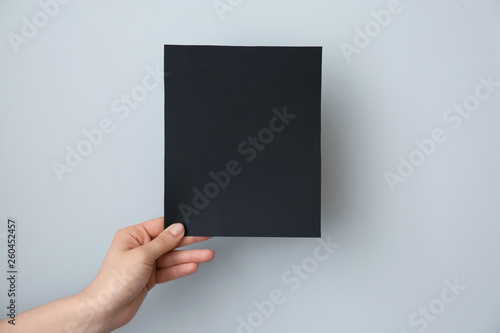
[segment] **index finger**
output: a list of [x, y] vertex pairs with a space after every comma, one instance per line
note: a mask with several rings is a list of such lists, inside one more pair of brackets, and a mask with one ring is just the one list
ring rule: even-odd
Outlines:
[[154, 238], [158, 236], [165, 229], [164, 226], [164, 217], [160, 217], [154, 219], [143, 222], [136, 225], [135, 226], [144, 228], [151, 238]]
[[[140, 223], [136, 226], [140, 226], [144, 228], [152, 238], [157, 237], [164, 229], [164, 217], [160, 217], [144, 222]], [[193, 236], [185, 236], [181, 241], [176, 247], [177, 248], [197, 243], [198, 243], [209, 239], [213, 237]]]
[[213, 237], [194, 236], [185, 236], [182, 240], [176, 247], [177, 248], [193, 244], [201, 242], [212, 238]]

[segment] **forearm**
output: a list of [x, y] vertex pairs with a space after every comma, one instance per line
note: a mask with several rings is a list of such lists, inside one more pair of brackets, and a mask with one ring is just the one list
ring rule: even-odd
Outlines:
[[116, 233], [102, 266], [95, 279], [81, 293], [55, 301], [19, 314], [15, 319], [15, 326], [9, 323], [9, 318], [0, 322], [0, 333], [21, 332], [54, 333], [108, 333], [126, 324], [132, 320], [149, 292], [155, 285], [190, 275], [196, 272], [200, 263], [211, 261], [214, 257], [214, 250], [174, 250], [181, 247], [207, 240], [207, 237], [184, 237], [184, 226], [180, 223], [174, 223], [165, 229], [163, 217], [122, 229]]
[[15, 319], [15, 326], [9, 323], [10, 318], [0, 321], [0, 332], [6, 333], [15, 332], [64, 333], [100, 333], [109, 332], [114, 328], [107, 326], [109, 322], [107, 316], [106, 309], [100, 308], [93, 298], [84, 291], [76, 295], [68, 297], [40, 306], [17, 315]]

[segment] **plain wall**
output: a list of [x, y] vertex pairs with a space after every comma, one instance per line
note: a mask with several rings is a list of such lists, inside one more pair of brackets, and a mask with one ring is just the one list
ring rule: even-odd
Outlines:
[[[134, 320], [117, 332], [237, 332], [238, 318], [259, 320], [256, 332], [482, 332], [498, 333], [500, 302], [499, 268], [500, 237], [500, 157], [500, 87], [496, 87], [469, 113], [463, 111], [459, 128], [453, 104], [472, 103], [481, 77], [500, 82], [500, 2], [491, 0], [479, 1], [394, 1], [235, 1], [220, 19], [212, 1], [72, 1], [64, 5], [15, 52], [8, 34], [22, 35], [23, 17], [30, 21], [42, 10], [38, 2], [5, 0], [0, 5], [0, 212], [1, 270], [6, 271], [5, 229], [8, 216], [18, 221], [18, 311], [23, 311], [80, 291], [94, 279], [117, 229], [163, 215], [163, 85], [159, 85], [123, 119], [111, 109], [114, 101], [141, 84], [148, 69], [163, 65], [163, 44], [266, 45], [323, 45], [322, 152], [322, 235], [339, 245], [324, 261], [313, 263], [318, 239], [252, 238], [214, 238], [199, 246], [215, 249], [215, 261], [201, 266], [197, 274], [153, 288]], [[65, 161], [67, 145], [74, 149], [85, 138], [81, 131], [94, 129], [107, 117], [115, 127], [71, 173], [64, 174], [60, 182], [51, 164]], [[269, 317], [256, 314], [254, 301], [263, 302], [277, 288], [285, 299]], [[437, 127], [446, 138], [423, 156], [415, 141], [428, 140]], [[0, 309], [6, 305], [6, 279], [0, 279]], [[454, 281], [468, 288], [454, 294], [444, 290]], [[308, 277], [292, 275], [293, 265], [309, 268]], [[418, 165], [413, 170], [397, 166], [411, 156]], [[386, 179], [387, 171], [399, 176], [392, 192]], [[371, 28], [369, 41], [359, 36], [359, 29]], [[390, 7], [395, 13], [389, 19], [379, 11]], [[428, 319], [419, 313], [430, 307]]]

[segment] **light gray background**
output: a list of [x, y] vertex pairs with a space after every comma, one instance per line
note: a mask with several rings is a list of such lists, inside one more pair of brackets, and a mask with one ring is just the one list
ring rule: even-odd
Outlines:
[[[156, 286], [132, 322], [118, 332], [236, 332], [238, 317], [246, 318], [255, 308], [252, 301], [268, 299], [272, 289], [281, 289], [287, 298], [254, 332], [417, 332], [421, 326], [412, 326], [407, 318], [440, 297], [447, 279], [468, 286], [424, 331], [428, 332], [498, 332], [500, 303], [500, 204], [500, 157], [500, 89], [494, 93], [455, 131], [443, 119], [444, 111], [474, 93], [480, 75], [500, 82], [500, 5], [499, 1], [430, 0], [401, 0], [403, 10], [348, 64], [340, 48], [341, 42], [353, 43], [356, 25], [362, 28], [373, 19], [370, 12], [387, 8], [388, 1], [243, 1], [220, 19], [211, 1], [74, 1], [62, 6], [57, 14], [15, 53], [7, 37], [10, 32], [20, 34], [24, 16], [30, 20], [40, 9], [38, 2], [5, 0], [0, 5], [0, 92], [0, 232], [5, 233], [7, 216], [18, 219], [19, 290], [18, 305], [20, 312], [80, 291], [95, 277], [116, 230], [163, 214], [163, 86], [157, 88], [123, 121], [111, 109], [111, 102], [141, 83], [148, 66], [162, 65], [163, 44], [276, 45], [323, 45], [322, 158], [322, 233], [341, 245], [295, 292], [282, 279], [282, 274], [314, 253], [317, 239], [215, 238], [202, 245], [216, 250], [215, 261], [201, 266], [197, 275]], [[442, 127], [449, 138], [392, 193], [384, 177], [385, 171], [396, 172], [399, 154], [407, 157], [416, 147], [414, 140], [428, 138], [435, 127]], [[116, 127], [76, 169], [59, 182], [50, 164], [64, 161], [66, 145], [74, 148], [83, 137], [81, 130], [95, 128], [103, 118], [110, 118]], [[0, 237], [2, 270], [6, 271], [5, 239]], [[6, 281], [0, 280], [1, 309], [6, 301]]]

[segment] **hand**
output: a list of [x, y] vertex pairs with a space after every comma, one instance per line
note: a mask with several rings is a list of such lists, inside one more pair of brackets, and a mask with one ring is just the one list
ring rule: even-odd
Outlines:
[[90, 316], [89, 320], [104, 321], [103, 331], [111, 331], [128, 323], [135, 315], [148, 293], [155, 285], [190, 275], [197, 271], [200, 263], [211, 261], [214, 257], [214, 250], [175, 250], [173, 249], [207, 240], [211, 237], [184, 237], [184, 226], [180, 223], [173, 224], [164, 230], [164, 218], [159, 218], [124, 228], [116, 233], [102, 266], [96, 278], [80, 295], [82, 300], [79, 311], [86, 311]]
[[177, 248], [206, 240], [211, 237], [184, 237], [184, 229], [182, 224], [176, 223], [164, 230], [163, 218], [158, 218], [119, 230], [116, 234], [97, 277], [85, 290], [75, 295], [66, 297], [18, 314], [14, 319], [8, 318], [0, 321], [0, 331], [5, 333], [14, 332], [63, 333], [100, 333], [109, 332], [126, 324], [133, 318], [148, 293], [155, 285], [195, 273], [200, 263], [211, 261], [214, 257], [214, 250], [173, 250]]

